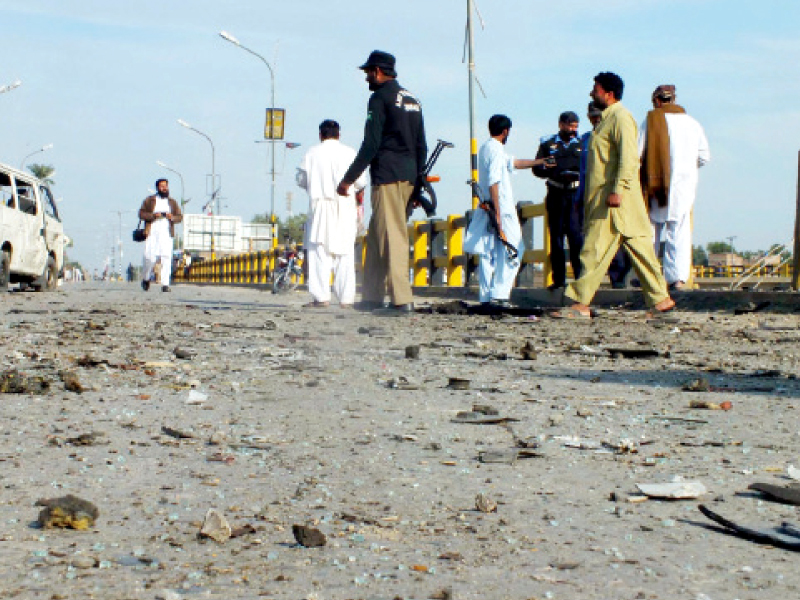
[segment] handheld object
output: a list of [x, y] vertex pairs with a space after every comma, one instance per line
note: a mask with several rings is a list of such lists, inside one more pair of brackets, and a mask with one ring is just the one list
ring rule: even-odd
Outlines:
[[519, 260], [519, 253], [517, 248], [512, 244], [508, 240], [498, 224], [497, 217], [492, 204], [481, 196], [480, 189], [477, 182], [473, 180], [466, 182], [471, 185], [474, 197], [478, 198], [479, 204], [478, 208], [485, 210], [489, 219], [490, 228], [494, 230], [495, 234], [503, 245], [510, 261], [515, 262]]
[[455, 147], [452, 143], [438, 139], [436, 146], [429, 157], [423, 169], [418, 175], [406, 209], [407, 219], [411, 216], [415, 207], [419, 206], [423, 208], [428, 218], [435, 216], [437, 205], [436, 195], [431, 184], [440, 181], [440, 177], [429, 175], [432, 169], [443, 149]]

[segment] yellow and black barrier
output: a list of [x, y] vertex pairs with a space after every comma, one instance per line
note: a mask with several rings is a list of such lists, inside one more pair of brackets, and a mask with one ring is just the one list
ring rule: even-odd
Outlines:
[[[467, 284], [470, 274], [477, 262], [477, 257], [464, 255], [463, 246], [464, 234], [469, 221], [471, 211], [463, 215], [450, 215], [446, 218], [412, 222], [408, 226], [410, 246], [410, 276], [413, 287], [440, 286], [459, 287]], [[284, 254], [284, 246], [275, 246], [269, 250], [232, 255], [211, 260], [195, 261], [188, 270], [180, 268], [175, 271], [175, 282], [206, 284], [238, 284], [263, 285], [268, 283], [280, 256]], [[521, 259], [521, 274], [538, 264], [542, 266], [546, 286], [550, 283], [549, 242], [544, 204], [520, 203], [517, 208], [524, 236], [529, 242], [534, 239], [533, 226], [537, 219], [542, 219], [543, 245], [542, 249], [526, 250]], [[364, 238], [359, 238], [356, 243], [357, 271], [362, 272], [366, 252]]]
[[[409, 242], [409, 267], [411, 282], [414, 287], [462, 287], [469, 283], [471, 274], [477, 266], [477, 257], [463, 254], [464, 234], [471, 215], [471, 211], [463, 215], [450, 215], [445, 219], [435, 219], [411, 222], [408, 226]], [[176, 269], [175, 282], [207, 284], [267, 285], [286, 247], [276, 246], [268, 250], [238, 254], [209, 260], [194, 262], [188, 270]], [[534, 225], [541, 223], [542, 247], [526, 250], [522, 256], [518, 285], [533, 287], [535, 274], [541, 272], [541, 279], [536, 275], [536, 283], [545, 287], [552, 283], [549, 249], [550, 242], [544, 203], [528, 203], [518, 203], [518, 213], [524, 237], [528, 244], [534, 239]], [[700, 282], [710, 283], [724, 279], [735, 280], [752, 271], [743, 266], [721, 266], [711, 267], [695, 266], [692, 271], [693, 281], [689, 286], [696, 287]], [[763, 266], [751, 275], [754, 280], [778, 280], [792, 277], [792, 265], [784, 264], [779, 267]], [[364, 237], [356, 240], [357, 272], [362, 272], [366, 252]]]

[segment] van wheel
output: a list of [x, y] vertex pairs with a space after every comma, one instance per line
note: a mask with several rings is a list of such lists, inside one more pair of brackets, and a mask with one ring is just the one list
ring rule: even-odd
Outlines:
[[8, 251], [2, 251], [0, 254], [0, 291], [7, 291], [10, 279], [10, 255]]
[[54, 257], [48, 257], [45, 269], [42, 275], [38, 279], [34, 286], [37, 291], [56, 291], [58, 278], [56, 263]]

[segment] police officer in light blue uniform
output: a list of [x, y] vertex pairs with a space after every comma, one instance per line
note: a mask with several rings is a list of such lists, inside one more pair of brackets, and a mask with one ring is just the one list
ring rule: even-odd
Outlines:
[[550, 257], [553, 281], [549, 288], [553, 290], [564, 287], [566, 283], [566, 261], [564, 245], [565, 236], [569, 245], [569, 258], [576, 279], [579, 275], [581, 266], [580, 261], [580, 253], [583, 243], [583, 202], [578, 193], [581, 155], [583, 154], [583, 145], [578, 135], [579, 118], [573, 111], [566, 111], [559, 116], [559, 133], [542, 138], [536, 157], [536, 159], [547, 158], [551, 159], [542, 166], [534, 167], [533, 173], [538, 177], [546, 180], [547, 194], [545, 201], [550, 237]]

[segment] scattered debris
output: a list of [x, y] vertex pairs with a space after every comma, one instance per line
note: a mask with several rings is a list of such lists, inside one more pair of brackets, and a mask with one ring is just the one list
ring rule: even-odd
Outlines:
[[59, 376], [64, 384], [66, 390], [76, 393], [81, 394], [85, 389], [81, 383], [79, 378], [77, 372], [64, 370], [59, 372]]
[[691, 424], [708, 424], [709, 421], [702, 419], [693, 418], [676, 416], [664, 415], [653, 415], [646, 418], [647, 422], [661, 420], [673, 422], [683, 422]]
[[405, 390], [409, 391], [414, 390], [418, 390], [420, 386], [415, 382], [408, 378], [404, 376], [399, 377], [388, 381], [386, 385], [389, 389]]
[[15, 369], [11, 369], [0, 374], [0, 393], [29, 394], [42, 394], [49, 390], [50, 386], [50, 382], [42, 377], [28, 375]]
[[508, 464], [513, 465], [520, 459], [545, 457], [544, 454], [531, 449], [504, 449], [500, 450], [485, 450], [480, 452], [478, 456], [478, 462], [490, 464], [494, 463], [501, 464]]
[[232, 529], [230, 537], [232, 538], [236, 538], [256, 533], [257, 529], [253, 525], [249, 524], [245, 524], [245, 525], [238, 527]]
[[760, 483], [756, 482], [748, 486], [748, 489], [760, 492], [771, 499], [785, 503], [800, 506], [800, 487], [794, 484], [787, 486], [783, 486], [767, 483]]
[[642, 493], [651, 498], [668, 499], [695, 499], [707, 493], [707, 489], [701, 482], [695, 481], [674, 481], [674, 482], [658, 484], [636, 484], [637, 489]]
[[740, 525], [723, 517], [702, 504], [697, 507], [703, 515], [733, 532], [741, 537], [758, 543], [767, 544], [787, 550], [800, 551], [800, 528], [788, 522], [783, 522], [781, 526], [770, 529], [764, 529]]
[[759, 312], [769, 307], [772, 303], [769, 301], [762, 301], [757, 304], [753, 302], [749, 302], [741, 307], [734, 309], [734, 314], [738, 316], [739, 315], [749, 314]]
[[725, 401], [719, 404], [713, 402], [702, 400], [692, 400], [689, 404], [689, 408], [695, 409], [716, 410], [721, 410], [726, 411], [731, 410], [733, 404], [729, 401]]
[[405, 358], [414, 360], [419, 358], [420, 352], [420, 345], [410, 345], [405, 348]]
[[104, 432], [89, 432], [74, 437], [70, 437], [63, 440], [64, 444], [75, 446], [92, 446], [110, 443], [106, 440], [101, 439], [106, 437]]
[[661, 356], [658, 350], [652, 348], [636, 347], [607, 347], [603, 349], [613, 358], [637, 359], [654, 358]]
[[787, 475], [792, 479], [796, 481], [800, 481], [800, 469], [797, 468], [790, 464], [788, 467], [787, 471]]
[[704, 378], [700, 377], [700, 378], [691, 379], [683, 384], [682, 388], [684, 391], [697, 392], [709, 392], [711, 387], [708, 381]]
[[482, 493], [478, 493], [476, 497], [475, 504], [477, 510], [484, 513], [492, 513], [497, 512], [498, 505], [496, 501]]
[[34, 504], [45, 508], [38, 514], [38, 524], [43, 528], [70, 528], [78, 530], [86, 530], [93, 526], [99, 515], [99, 510], [93, 503], [70, 494], [62, 497], [47, 499], [40, 499]]
[[294, 537], [298, 544], [305, 547], [321, 547], [326, 545], [327, 541], [326, 537], [322, 532], [315, 528], [297, 524], [293, 524], [292, 529]]
[[207, 511], [201, 528], [199, 533], [199, 537], [204, 538], [209, 538], [219, 543], [223, 543], [231, 537], [232, 533], [231, 527], [224, 515], [215, 509], [212, 508]]
[[209, 438], [208, 443], [210, 445], [222, 445], [227, 441], [227, 437], [226, 433], [221, 431], [217, 431], [212, 434]]
[[469, 411], [462, 411], [457, 413], [451, 422], [456, 423], [485, 424], [495, 424], [520, 421], [519, 419], [511, 417], [506, 417], [498, 415], [486, 415], [479, 412]]
[[470, 388], [471, 380], [463, 378], [454, 377], [450, 377], [448, 380], [447, 388], [457, 390], [466, 390]]
[[179, 439], [191, 439], [196, 437], [193, 433], [187, 432], [169, 427], [170, 426], [162, 426], [161, 431], [163, 434]]
[[532, 341], [528, 340], [522, 348], [520, 352], [523, 360], [536, 360], [538, 354]]
[[176, 358], [186, 360], [191, 360], [196, 356], [197, 352], [192, 349], [180, 347], [177, 347], [172, 351]]

